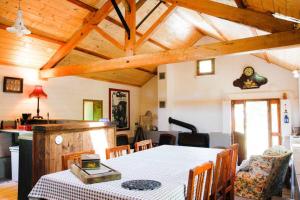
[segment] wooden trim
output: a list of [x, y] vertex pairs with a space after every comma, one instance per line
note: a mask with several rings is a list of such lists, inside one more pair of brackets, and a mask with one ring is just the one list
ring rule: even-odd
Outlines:
[[102, 36], [115, 46], [120, 49], [123, 50], [124, 50], [124, 48], [122, 44], [120, 43], [115, 39], [107, 33], [102, 29], [101, 28], [97, 26], [96, 28], [95, 26], [95, 30]]
[[68, 42], [61, 46], [57, 51], [50, 59], [42, 68], [43, 69], [49, 69], [53, 67], [69, 53], [75, 48], [77, 44], [89, 34], [91, 30], [105, 18], [110, 12], [113, 8], [111, 1], [107, 1], [100, 9], [95, 12], [90, 14], [85, 20], [86, 21], [78, 31], [70, 38]]
[[172, 5], [168, 7], [168, 8], [153, 24], [143, 35], [137, 42], [136, 44], [136, 48], [138, 48], [154, 33], [163, 23], [167, 18], [173, 12], [176, 7], [176, 4], [172, 4]]
[[218, 56], [227, 55], [238, 53], [256, 51], [299, 44], [300, 44], [300, 30], [295, 30], [293, 31], [285, 32], [248, 38], [234, 40], [223, 42], [202, 45], [195, 47], [191, 47], [172, 50], [162, 52], [158, 52], [118, 58], [105, 61], [97, 61], [88, 66], [84, 65], [80, 65], [60, 66], [59, 68], [44, 70], [40, 70], [40, 78], [49, 78], [63, 76], [84, 74], [88, 73], [132, 68], [143, 66], [149, 66], [172, 63], [183, 62], [193, 60], [214, 58]]
[[203, 13], [227, 20], [257, 28], [271, 33], [286, 31], [295, 29], [295, 23], [284, 20], [278, 19], [271, 15], [251, 10], [246, 9], [238, 8], [224, 4], [215, 2], [210, 0], [164, 0], [166, 2], [175, 3], [179, 6], [194, 10], [198, 12]]

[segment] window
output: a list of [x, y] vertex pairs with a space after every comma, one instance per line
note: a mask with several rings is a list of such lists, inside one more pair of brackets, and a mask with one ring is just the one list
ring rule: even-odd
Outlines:
[[99, 121], [102, 117], [103, 119], [103, 102], [100, 100], [90, 100], [84, 99], [83, 102], [83, 120], [94, 121]]
[[215, 59], [209, 59], [207, 60], [201, 60], [197, 61], [197, 74], [198, 76], [203, 75], [210, 75], [215, 73]]

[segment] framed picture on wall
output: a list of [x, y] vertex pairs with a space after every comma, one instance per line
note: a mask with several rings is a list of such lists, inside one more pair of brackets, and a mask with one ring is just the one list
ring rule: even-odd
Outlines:
[[109, 91], [109, 119], [116, 124], [117, 131], [129, 130], [130, 128], [130, 91], [110, 88]]
[[21, 78], [8, 77], [4, 77], [3, 84], [3, 92], [18, 93], [23, 93], [23, 79]]

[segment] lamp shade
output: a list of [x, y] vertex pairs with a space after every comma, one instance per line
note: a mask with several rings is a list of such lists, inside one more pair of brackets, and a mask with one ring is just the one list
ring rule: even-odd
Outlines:
[[43, 90], [42, 86], [38, 85], [36, 85], [34, 89], [29, 96], [30, 98], [34, 97], [41, 98], [47, 98], [47, 95]]

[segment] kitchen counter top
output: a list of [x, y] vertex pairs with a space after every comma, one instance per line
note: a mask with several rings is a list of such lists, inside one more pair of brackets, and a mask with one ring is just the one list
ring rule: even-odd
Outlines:
[[14, 134], [15, 133], [24, 134], [28, 134], [28, 133], [32, 134], [33, 132], [32, 131], [28, 131], [15, 129], [0, 129], [0, 133], [9, 133]]

